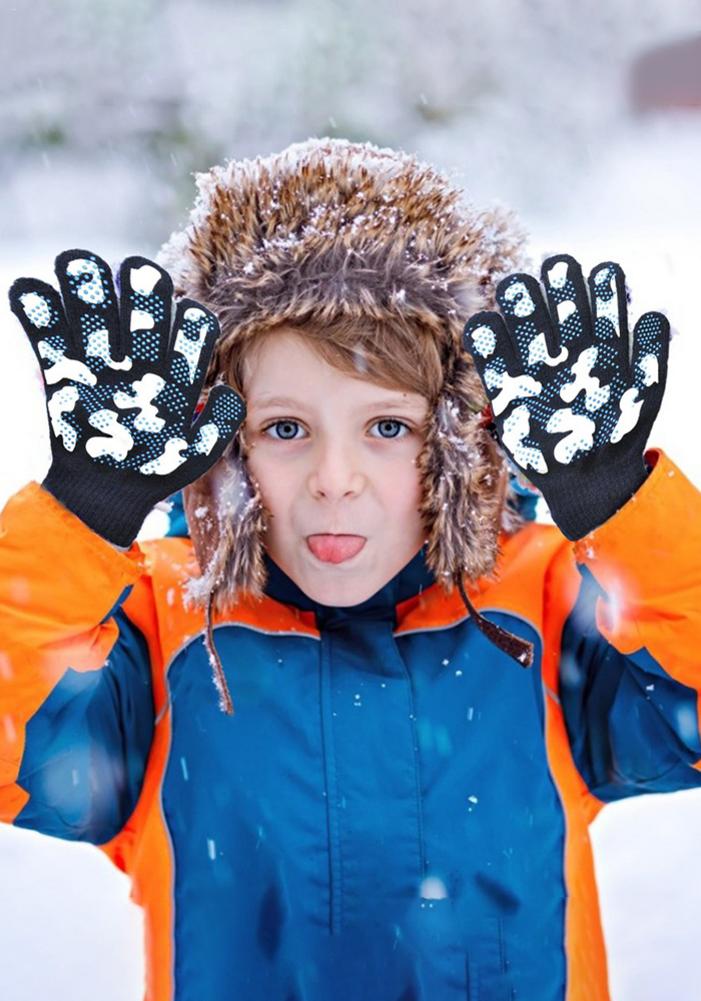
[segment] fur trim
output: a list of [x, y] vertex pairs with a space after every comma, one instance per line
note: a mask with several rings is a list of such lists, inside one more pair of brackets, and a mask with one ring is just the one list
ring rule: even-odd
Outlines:
[[238, 440], [235, 440], [219, 461], [209, 472], [183, 490], [184, 509], [202, 576], [190, 579], [186, 588], [186, 599], [204, 606], [212, 594], [214, 611], [219, 612], [243, 590], [256, 599], [263, 595], [266, 576], [263, 559], [263, 536], [267, 526], [267, 516], [260, 493], [251, 482]]
[[[420, 460], [429, 566], [449, 591], [456, 571], [474, 579], [490, 571], [496, 561], [499, 529], [507, 523], [504, 457], [479, 417], [488, 400], [468, 354], [461, 348], [464, 323], [476, 311], [494, 307], [494, 287], [502, 276], [525, 266], [523, 235], [510, 213], [495, 209], [480, 211], [461, 201], [463, 192], [433, 167], [404, 152], [324, 137], [299, 143], [268, 157], [232, 162], [196, 176], [199, 192], [188, 226], [165, 244], [157, 258], [173, 277], [176, 295], [193, 297], [217, 313], [222, 329], [205, 383], [207, 388], [223, 378], [243, 340], [285, 322], [301, 323], [344, 315], [396, 323], [398, 316], [434, 334], [444, 359], [445, 382]], [[263, 541], [267, 514], [245, 468], [245, 446], [238, 440], [212, 470], [184, 491], [186, 512], [204, 579], [192, 596], [214, 586], [220, 608], [242, 592], [260, 594], [264, 586]], [[195, 516], [203, 505], [211, 510], [208, 519]]]
[[457, 374], [454, 382], [445, 384], [418, 463], [422, 476], [422, 514], [425, 524], [432, 527], [428, 536], [427, 563], [447, 590], [451, 589], [455, 573], [459, 570], [472, 580], [490, 572], [498, 556], [498, 538], [505, 501], [504, 480], [506, 474], [505, 463], [495, 441], [473, 413], [474, 400], [482, 388], [474, 368], [464, 365]]

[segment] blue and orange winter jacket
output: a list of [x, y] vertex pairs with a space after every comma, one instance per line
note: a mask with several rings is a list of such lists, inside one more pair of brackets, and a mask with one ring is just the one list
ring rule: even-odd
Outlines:
[[234, 718], [219, 710], [204, 643], [202, 612], [183, 605], [182, 582], [197, 569], [188, 537], [158, 539], [119, 553], [33, 482], [9, 499], [0, 520], [0, 818], [7, 823], [98, 845], [132, 880], [134, 900], [145, 908], [148, 1001], [478, 1001], [606, 1001], [608, 980], [587, 827], [607, 800], [701, 785], [698, 700], [701, 681], [701, 494], [659, 448], [646, 454], [653, 471], [633, 499], [586, 539], [570, 544], [554, 526], [532, 523], [503, 538], [497, 578], [467, 589], [478, 611], [535, 644], [535, 665], [525, 671], [483, 637], [456, 592], [448, 597], [426, 568], [423, 550], [371, 599], [348, 609], [315, 604], [269, 559], [267, 594], [260, 602], [242, 601], [215, 619], [216, 641], [236, 703]]

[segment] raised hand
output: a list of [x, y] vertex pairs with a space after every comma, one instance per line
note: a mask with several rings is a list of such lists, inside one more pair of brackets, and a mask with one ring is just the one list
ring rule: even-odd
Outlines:
[[58, 256], [54, 265], [62, 296], [49, 284], [30, 278], [18, 278], [9, 289], [10, 306], [21, 323], [41, 364], [51, 431], [52, 464], [43, 485], [94, 530], [117, 545], [129, 546], [154, 504], [201, 476], [219, 457], [245, 417], [245, 403], [229, 386], [214, 386], [196, 423], [192, 422], [219, 327], [216, 316], [194, 300], [184, 299], [177, 303], [171, 336], [172, 280], [156, 263], [139, 256], [127, 258], [120, 267], [118, 298], [108, 266], [100, 257], [86, 250], [68, 250]]
[[647, 476], [642, 453], [663, 396], [666, 379], [670, 328], [665, 315], [649, 311], [637, 321], [630, 346], [624, 273], [618, 264], [606, 261], [593, 269], [586, 285], [579, 263], [568, 255], [556, 255], [542, 263], [541, 280], [547, 303], [536, 280], [527, 274], [513, 274], [497, 286], [497, 299], [501, 312], [479, 312], [466, 323], [463, 344], [471, 353], [491, 403], [497, 433], [504, 449], [542, 493], [560, 530], [570, 539], [580, 538], [612, 516], [635, 492]]

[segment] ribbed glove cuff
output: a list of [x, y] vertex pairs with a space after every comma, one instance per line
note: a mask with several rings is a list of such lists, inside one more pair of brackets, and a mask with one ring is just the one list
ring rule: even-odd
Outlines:
[[76, 462], [69, 472], [53, 463], [41, 485], [67, 508], [76, 515], [92, 530], [117, 546], [128, 548], [136, 537], [145, 518], [159, 498], [162, 491], [155, 495], [145, 493], [142, 476], [130, 489], [129, 478], [122, 474], [116, 483], [109, 470], [97, 471], [93, 463], [84, 463], [81, 470]]
[[589, 476], [581, 476], [564, 484], [560, 482], [561, 490], [548, 478], [542, 477], [542, 485], [547, 488], [547, 494], [541, 488], [553, 519], [564, 535], [572, 541], [578, 540], [608, 520], [633, 496], [648, 476], [648, 470], [641, 454], [639, 460], [635, 465], [629, 457], [618, 465], [602, 463], [599, 472]]

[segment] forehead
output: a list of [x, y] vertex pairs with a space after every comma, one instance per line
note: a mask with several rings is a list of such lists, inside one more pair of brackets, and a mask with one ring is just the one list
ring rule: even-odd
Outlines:
[[365, 365], [360, 353], [357, 375], [344, 372], [327, 362], [304, 337], [293, 331], [277, 331], [269, 336], [263, 337], [246, 359], [245, 372], [245, 390], [248, 407], [255, 407], [309, 403], [314, 400], [342, 397], [349, 402], [375, 404], [397, 405], [419, 410], [425, 409], [425, 398], [416, 393], [397, 387], [389, 387], [362, 377]]
[[283, 329], [275, 330], [260, 337], [247, 354], [245, 363], [248, 379], [259, 381], [267, 376], [277, 374], [279, 370], [291, 365], [313, 371], [317, 367], [327, 365], [320, 355], [314, 351], [309, 341], [296, 331]]

